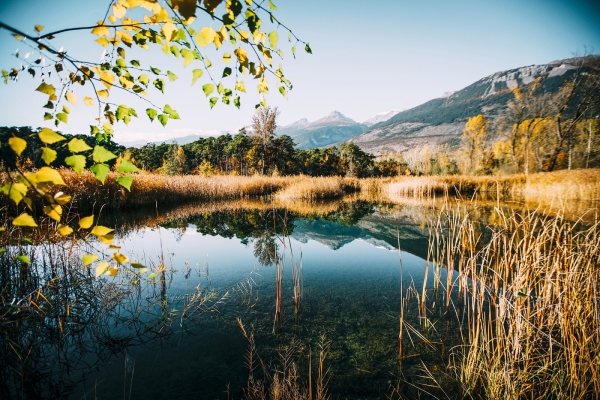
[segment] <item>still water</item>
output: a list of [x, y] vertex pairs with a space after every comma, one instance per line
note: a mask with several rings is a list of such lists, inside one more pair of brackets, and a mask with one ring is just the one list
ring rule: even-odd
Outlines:
[[[404, 394], [417, 396], [414, 386], [426, 382], [423, 365], [436, 381], [443, 384], [448, 345], [460, 329], [442, 320], [443, 310], [435, 304], [437, 296], [428, 282], [428, 309], [426, 317], [418, 306], [426, 266], [429, 207], [393, 206], [360, 201], [343, 203], [320, 213], [293, 212], [287, 209], [239, 207], [187, 208], [170, 210], [153, 219], [144, 213], [104, 217], [117, 228], [118, 251], [149, 268], [146, 273], [124, 268], [117, 277], [102, 276], [98, 279], [74, 279], [81, 283], [60, 323], [61, 345], [52, 344], [53, 337], [43, 336], [40, 348], [50, 348], [35, 366], [41, 377], [29, 379], [24, 385], [50, 385], [34, 390], [15, 387], [16, 397], [64, 397], [74, 399], [194, 399], [243, 398], [248, 389], [250, 376], [268, 386], [273, 376], [293, 364], [297, 382], [306, 387], [310, 372], [313, 387], [318, 377], [319, 355], [326, 355], [323, 362], [327, 392], [334, 398], [383, 398], [401, 384]], [[411, 330], [404, 337], [402, 364], [397, 361], [401, 292], [405, 294], [405, 319]], [[96, 247], [110, 256], [110, 250], [96, 243]], [[83, 318], [92, 307], [96, 314]], [[254, 365], [248, 366], [249, 349]], [[444, 387], [447, 393], [452, 393], [452, 385]], [[444, 280], [443, 268], [436, 273]], [[3, 367], [5, 377], [12, 373]]]

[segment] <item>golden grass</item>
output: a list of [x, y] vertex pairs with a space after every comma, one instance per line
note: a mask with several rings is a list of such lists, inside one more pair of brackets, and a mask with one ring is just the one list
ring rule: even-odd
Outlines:
[[382, 189], [388, 197], [393, 198], [400, 196], [407, 196], [420, 198], [444, 195], [459, 195], [469, 197], [473, 195], [478, 195], [484, 198], [543, 202], [547, 203], [552, 202], [575, 200], [600, 200], [600, 169], [586, 169], [584, 170], [566, 170], [528, 175], [523, 174], [497, 177], [493, 176], [445, 176], [405, 177], [397, 178], [391, 182], [383, 185]]
[[292, 181], [284, 188], [275, 193], [275, 198], [279, 200], [305, 200], [312, 201], [333, 198], [338, 198], [349, 192], [360, 190], [360, 187], [358, 179], [335, 177], [318, 177], [299, 176], [288, 178]]
[[[554, 218], [540, 216], [536, 213], [503, 215], [495, 226], [488, 242], [482, 242], [480, 229], [470, 219], [467, 212], [450, 208], [439, 216], [433, 227], [430, 239], [432, 261], [449, 269], [447, 281], [440, 284], [459, 294], [459, 307], [450, 312], [466, 323], [462, 344], [451, 351], [450, 367], [462, 388], [465, 397], [493, 399], [570, 399], [597, 398], [600, 391], [600, 265], [597, 257], [600, 252], [600, 221], [586, 227], [571, 223], [558, 216]], [[453, 304], [451, 297], [446, 294], [446, 307]]]

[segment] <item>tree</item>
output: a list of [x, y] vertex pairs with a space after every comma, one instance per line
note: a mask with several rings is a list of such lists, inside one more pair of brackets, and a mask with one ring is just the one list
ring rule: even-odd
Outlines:
[[[133, 59], [128, 56], [128, 48], [137, 47], [147, 50], [158, 47], [167, 55], [171, 54], [181, 60], [184, 66], [195, 65], [191, 72], [191, 85], [203, 79], [202, 89], [211, 108], [218, 102], [241, 107], [240, 94], [246, 92], [245, 82], [239, 78], [245, 74], [258, 81], [257, 90], [261, 97], [257, 107], [266, 106], [264, 95], [269, 92], [268, 76], [273, 77], [282, 95], [292, 88], [291, 82], [284, 76], [282, 65], [274, 66], [274, 58], [283, 58], [278, 31], [285, 31], [290, 42], [296, 40], [290, 51], [294, 56], [297, 44], [303, 44], [306, 52], [311, 53], [310, 46], [301, 40], [275, 16], [276, 7], [271, 0], [265, 5], [247, 0], [173, 0], [162, 2], [155, 0], [113, 0], [105, 16], [94, 25], [70, 27], [53, 32], [43, 33], [44, 26], [35, 25], [36, 34], [31, 35], [0, 21], [0, 28], [10, 31], [18, 41], [25, 42], [32, 50], [25, 54], [15, 53], [19, 66], [1, 70], [4, 82], [17, 81], [22, 74], [41, 77], [42, 81], [36, 90], [47, 97], [43, 118], [56, 126], [69, 121], [71, 105], [82, 103], [87, 106], [97, 106], [98, 114], [89, 132], [97, 140], [93, 148], [80, 138], [71, 138], [67, 146], [69, 154], [63, 161], [80, 174], [90, 164], [89, 169], [103, 184], [110, 169], [110, 162], [118, 157], [106, 145], [119, 121], [127, 124], [139, 114], [131, 105], [113, 103], [110, 98], [116, 90], [148, 104], [145, 112], [151, 121], [158, 120], [164, 127], [170, 119], [180, 119], [177, 111], [169, 105], [159, 106], [148, 98], [151, 89], [163, 93], [166, 85], [179, 77], [170, 71], [158, 68], [157, 64]], [[8, 176], [13, 180], [0, 189], [18, 205], [23, 200], [28, 206], [30, 193], [38, 193], [45, 200], [44, 214], [58, 222], [57, 231], [63, 236], [74, 232], [62, 216], [63, 208], [70, 200], [69, 196], [53, 196], [50, 187], [64, 185], [61, 175], [52, 165], [59, 155], [51, 146], [59, 142], [68, 141], [66, 137], [47, 127], [26, 137], [13, 136], [8, 139], [8, 145], [18, 160], [38, 140], [42, 143], [41, 157], [46, 165], [34, 174], [24, 170], [19, 162], [9, 166], [14, 173]], [[80, 58], [68, 49], [57, 49], [51, 41], [64, 32], [88, 31], [98, 45], [107, 49], [100, 62]], [[133, 178], [129, 174], [137, 171], [137, 166], [124, 159], [119, 165], [117, 182], [129, 191]], [[215, 73], [210, 69], [213, 65], [206, 55], [212, 45], [225, 63], [233, 61], [233, 65]], [[13, 220], [13, 225], [25, 227], [37, 226], [30, 207]], [[108, 243], [112, 242], [111, 228], [96, 227], [90, 231]], [[79, 228], [91, 229], [94, 216], [83, 218]], [[260, 29], [268, 25], [265, 16], [275, 28], [271, 33]], [[92, 96], [85, 95], [84, 87], [92, 88]]]
[[183, 147], [176, 144], [174, 144], [164, 160], [161, 170], [165, 175], [183, 175], [189, 173], [188, 162]]
[[488, 123], [486, 117], [482, 115], [478, 115], [468, 119], [461, 137], [461, 169], [463, 174], [473, 174], [479, 167], [480, 169], [483, 159], [483, 146], [487, 137]]
[[274, 133], [277, 127], [277, 123], [276, 120], [278, 115], [278, 111], [277, 107], [271, 108], [267, 106], [259, 108], [252, 118], [253, 138], [256, 144], [260, 146], [261, 150], [261, 174], [264, 175], [265, 171], [265, 166], [268, 148], [274, 136]]

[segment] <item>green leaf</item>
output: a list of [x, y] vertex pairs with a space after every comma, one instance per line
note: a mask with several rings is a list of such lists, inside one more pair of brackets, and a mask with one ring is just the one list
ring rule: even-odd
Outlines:
[[42, 149], [42, 153], [41, 157], [47, 165], [49, 165], [55, 160], [57, 156], [57, 152], [54, 150], [47, 147], [43, 147]]
[[196, 69], [192, 71], [192, 85], [194, 85], [197, 80], [198, 79], [203, 75], [203, 71], [200, 69]]
[[223, 71], [223, 73], [222, 77], [226, 77], [231, 75], [232, 71], [233, 70], [229, 67], [225, 67]]
[[96, 164], [91, 167], [90, 166], [90, 170], [101, 183], [104, 184], [106, 178], [109, 171], [110, 171], [110, 167], [108, 165], [104, 164]]
[[157, 118], [161, 123], [163, 126], [163, 128], [167, 124], [169, 117], [167, 114], [159, 114]]
[[157, 78], [153, 83], [155, 87], [163, 93], [164, 93], [164, 82], [162, 79], [158, 78]]
[[218, 102], [219, 98], [217, 97], [211, 97], [209, 100], [210, 107], [213, 108], [216, 103]]
[[82, 261], [84, 266], [87, 266], [91, 264], [100, 257], [96, 254], [87, 254], [83, 256], [82, 257]]
[[46, 94], [50, 96], [54, 94], [55, 94], [55, 88], [51, 85], [49, 85], [44, 82], [42, 82], [38, 87], [36, 90], [36, 91], [40, 91], [42, 93]]
[[156, 273], [153, 273], [147, 276], [149, 277], [146, 278], [150, 279], [153, 279], [157, 277], [158, 275], [158, 273], [154, 272]]
[[177, 75], [176, 75], [170, 71], [167, 71], [167, 73], [168, 77], [171, 82], [176, 80], [177, 79], [178, 79]]
[[273, 10], [277, 10], [277, 7], [273, 4], [272, 0], [268, 0], [268, 5], [269, 9]]
[[96, 145], [94, 148], [92, 155], [93, 160], [98, 163], [103, 163], [117, 157], [116, 155], [108, 150], [102, 146]]
[[283, 96], [285, 97], [286, 95], [285, 87], [284, 86], [280, 86], [279, 89], [279, 91], [282, 95]]
[[44, 143], [47, 144], [52, 144], [66, 139], [65, 137], [57, 133], [50, 129], [46, 128], [42, 128], [42, 129], [38, 134], [39, 139]]
[[235, 106], [239, 109], [241, 105], [240, 101], [240, 97], [238, 96], [235, 98], [234, 98], [233, 102]]
[[130, 63], [135, 67], [140, 67], [140, 62], [137, 60], [131, 60]]
[[146, 113], [149, 117], [152, 122], [157, 115], [158, 114], [156, 110], [151, 108], [148, 108], [146, 111]]
[[167, 104], [164, 108], [164, 113], [168, 114], [171, 119], [180, 119], [180, 118], [177, 112], [174, 110]]
[[146, 268], [145, 266], [140, 263], [136, 262], [132, 262], [131, 265], [134, 268], [140, 269], [142, 268]]
[[133, 177], [131, 176], [123, 176], [125, 177], [120, 177], [116, 179], [116, 182], [125, 188], [129, 191], [131, 191], [131, 186], [133, 181]]
[[161, 73], [160, 69], [152, 67], [151, 65], [150, 68], [150, 69], [154, 74], [159, 75]]
[[176, 45], [172, 45], [170, 48], [170, 52], [176, 57], [179, 58], [180, 54], [179, 49]]
[[307, 42], [305, 46], [305, 50], [308, 54], [312, 54], [312, 51], [308, 43]]
[[211, 83], [209, 83], [204, 85], [203, 84], [202, 88], [204, 92], [207, 97], [214, 91], [215, 87], [215, 85]]
[[45, 112], [44, 116], [44, 120], [51, 120], [53, 117], [50, 113], [46, 112]]
[[73, 138], [68, 144], [68, 148], [71, 153], [77, 153], [90, 150], [92, 149], [83, 139], [75, 138]]
[[31, 264], [31, 262], [28, 256], [24, 255], [23, 255], [16, 257], [17, 260], [27, 264]]
[[65, 158], [65, 163], [70, 166], [80, 175], [84, 168], [85, 170], [86, 162], [86, 157], [82, 155], [74, 155]]
[[56, 119], [66, 124], [68, 119], [68, 115], [65, 113], [59, 113], [57, 114], [56, 115]]
[[121, 173], [133, 173], [139, 171], [139, 168], [134, 165], [134, 164], [127, 160], [123, 160], [116, 169]]

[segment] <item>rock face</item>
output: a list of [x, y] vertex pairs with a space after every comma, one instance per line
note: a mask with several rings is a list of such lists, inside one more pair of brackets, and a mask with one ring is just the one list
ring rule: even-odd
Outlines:
[[600, 56], [588, 56], [586, 57], [555, 61], [545, 65], [534, 65], [495, 73], [478, 81], [459, 91], [446, 93], [440, 98], [434, 99], [414, 108], [396, 114], [386, 121], [376, 123], [358, 135], [350, 139], [364, 150], [377, 155], [403, 151], [428, 144], [442, 144], [455, 142], [459, 139], [465, 124], [469, 117], [481, 114], [493, 120], [506, 109], [508, 101], [514, 98], [512, 89], [527, 86], [538, 77], [542, 79], [542, 88], [535, 93], [556, 92], [566, 80], [572, 78], [577, 69], [576, 65], [583, 64], [583, 69], [600, 66]]
[[364, 131], [367, 126], [359, 123], [345, 116], [338, 111], [334, 111], [326, 116], [311, 123], [305, 118], [288, 125], [280, 127], [276, 130], [276, 135], [287, 135], [293, 138], [299, 149], [306, 149], [318, 147], [325, 147], [332, 144], [342, 142]]

